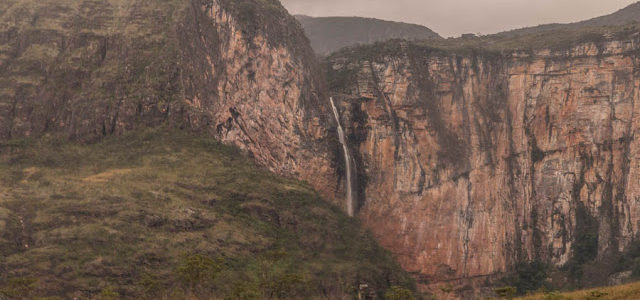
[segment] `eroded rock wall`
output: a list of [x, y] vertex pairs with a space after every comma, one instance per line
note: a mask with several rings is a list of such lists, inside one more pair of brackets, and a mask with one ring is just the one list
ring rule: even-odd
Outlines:
[[7, 0], [0, 12], [0, 139], [35, 137], [51, 132], [86, 142], [148, 126], [173, 126], [207, 134], [229, 144], [236, 145], [254, 157], [256, 162], [277, 173], [309, 181], [327, 197], [336, 198], [335, 154], [327, 149], [334, 139], [328, 131], [327, 97], [322, 76], [308, 41], [299, 25], [276, 0], [263, 1], [245, 0], [98, 1], [90, 0], [64, 1]]
[[542, 51], [508, 54], [440, 51], [405, 43], [390, 43], [344, 51], [331, 57], [329, 65], [333, 91], [338, 97], [353, 151], [359, 153], [358, 167], [362, 173], [359, 216], [386, 248], [392, 250], [406, 269], [420, 274], [426, 282], [472, 278], [511, 271], [517, 262], [538, 260], [560, 266], [571, 260], [575, 241], [594, 241], [599, 258], [620, 251], [638, 236], [640, 220], [639, 140], [635, 135], [639, 127], [638, 112], [637, 40], [597, 44], [586, 43], [561, 52]]

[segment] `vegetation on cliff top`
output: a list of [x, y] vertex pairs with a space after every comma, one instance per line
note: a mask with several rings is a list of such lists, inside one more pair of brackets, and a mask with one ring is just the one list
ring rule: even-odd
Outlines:
[[545, 24], [532, 27], [527, 27], [499, 33], [499, 35], [510, 36], [522, 35], [532, 33], [539, 33], [547, 31], [551, 31], [561, 29], [573, 29], [589, 27], [608, 26], [617, 26], [636, 23], [640, 22], [640, 2], [636, 2], [622, 9], [611, 14], [598, 17], [578, 22], [565, 24]]
[[159, 128], [106, 139], [100, 143], [85, 145], [63, 142], [53, 136], [35, 140], [14, 140], [0, 144], [0, 284], [0, 294], [18, 299], [23, 297], [100, 298], [207, 298], [213, 296], [232, 299], [301, 298], [313, 297], [332, 298], [354, 294], [359, 284], [366, 283], [381, 296], [394, 285], [413, 289], [412, 281], [393, 260], [360, 226], [358, 222], [324, 201], [306, 184], [278, 177], [257, 167], [235, 149], [207, 139], [168, 129]]
[[287, 11], [278, 0], [220, 0], [224, 7], [233, 15], [237, 18], [238, 23], [242, 28], [247, 38], [252, 38], [257, 35], [261, 34], [267, 37], [267, 41], [277, 46], [284, 46], [290, 49], [298, 57], [302, 57], [305, 63], [312, 64], [315, 60], [309, 41], [298, 21], [291, 15]]
[[396, 56], [406, 55], [406, 51], [401, 49], [418, 48], [424, 52], [448, 54], [494, 56], [503, 56], [508, 57], [518, 52], [531, 52], [539, 50], [549, 50], [566, 55], [571, 48], [586, 43], [594, 43], [598, 48], [608, 41], [625, 40], [638, 37], [640, 30], [640, 24], [627, 24], [629, 25], [592, 27], [584, 27], [572, 29], [560, 29], [552, 31], [538, 32], [514, 36], [497, 34], [493, 35], [479, 36], [472, 35], [457, 38], [411, 41], [394, 40], [367, 45], [359, 45], [342, 49], [329, 56], [329, 61], [338, 58], [348, 58], [352, 60], [367, 59], [373, 57]]

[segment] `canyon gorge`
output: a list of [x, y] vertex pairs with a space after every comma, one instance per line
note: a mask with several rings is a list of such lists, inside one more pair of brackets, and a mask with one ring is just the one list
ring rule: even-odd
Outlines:
[[[47, 0], [34, 9], [30, 1], [7, 0], [0, 18], [0, 136], [1, 140], [59, 134], [70, 140], [90, 143], [112, 135], [122, 135], [140, 128], [166, 126], [195, 132], [239, 148], [261, 166], [277, 174], [306, 181], [326, 199], [358, 219], [421, 285], [498, 277], [512, 272], [519, 263], [539, 261], [558, 268], [576, 261], [576, 253], [593, 252], [588, 260], [603, 261], [623, 252], [640, 237], [640, 123], [640, 59], [640, 36], [633, 32], [529, 49], [450, 48], [399, 40], [344, 49], [318, 60], [299, 24], [277, 1], [229, 0], [169, 1], [151, 9], [138, 0], [125, 4], [118, 2], [75, 1], [70, 5]], [[603, 281], [617, 270], [602, 270]], [[87, 24], [95, 25], [86, 30], [75, 30]]]
[[384, 245], [395, 253], [404, 267], [423, 276], [426, 282], [478, 277], [506, 272], [522, 261], [542, 261], [559, 267], [568, 263], [581, 239], [590, 239], [599, 259], [622, 251], [637, 237], [639, 221], [637, 168], [638, 142], [634, 134], [638, 130], [636, 61], [638, 39], [579, 44], [563, 50], [543, 50], [502, 54], [449, 52], [407, 43], [388, 43], [370, 47], [365, 54], [357, 49], [344, 51], [330, 57], [331, 75], [344, 80], [336, 81], [333, 87], [340, 100], [351, 146], [359, 152], [359, 169], [363, 169], [362, 194], [358, 215]]

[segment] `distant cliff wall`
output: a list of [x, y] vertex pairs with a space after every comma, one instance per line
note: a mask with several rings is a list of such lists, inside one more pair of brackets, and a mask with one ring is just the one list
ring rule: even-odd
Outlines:
[[536, 260], [560, 266], [570, 261], [575, 251], [595, 251], [598, 258], [622, 251], [640, 232], [640, 140], [636, 134], [640, 128], [639, 115], [638, 40], [581, 44], [563, 51], [538, 51], [504, 54], [474, 51], [461, 52], [436, 50], [407, 43], [390, 43], [344, 51], [331, 57], [329, 66], [333, 92], [337, 97], [353, 152], [358, 152], [360, 198], [358, 214], [383, 245], [394, 252], [407, 270], [419, 273], [428, 282], [478, 277], [511, 271], [517, 263]]

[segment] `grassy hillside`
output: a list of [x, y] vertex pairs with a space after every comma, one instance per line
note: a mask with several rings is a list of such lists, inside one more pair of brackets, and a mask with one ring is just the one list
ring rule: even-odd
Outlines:
[[631, 300], [640, 299], [640, 283], [634, 283], [630, 284], [604, 288], [592, 289], [563, 293], [554, 292], [542, 293], [524, 297], [517, 299], [524, 300]]
[[629, 39], [640, 30], [640, 25], [634, 24], [627, 25], [575, 28], [559, 29], [551, 31], [530, 33], [521, 35], [512, 36], [500, 35], [502, 34], [473, 37], [465, 37], [440, 41], [421, 41], [419, 44], [442, 49], [458, 51], [475, 49], [483, 51], [504, 52], [508, 53], [515, 50], [524, 51], [537, 50], [544, 49], [564, 51], [582, 43], [591, 42], [598, 44], [608, 41]]
[[394, 39], [420, 40], [425, 39], [442, 39], [439, 35], [430, 29], [420, 25], [380, 20], [379, 19], [355, 17], [311, 17], [298, 15], [296, 17], [302, 25], [305, 32], [311, 41], [312, 46], [316, 53], [326, 55], [344, 47], [360, 44], [370, 44], [376, 42]]
[[[489, 35], [485, 36], [469, 36], [457, 38], [409, 41], [393, 40], [366, 45], [361, 45], [344, 48], [329, 55], [327, 60], [330, 61], [339, 58], [345, 58], [349, 61], [379, 57], [404, 55], [408, 47], [416, 54], [425, 56], [435, 52], [454, 53], [464, 55], [491, 57], [509, 57], [515, 52], [530, 52], [538, 50], [549, 50], [568, 55], [570, 50], [574, 47], [586, 43], [594, 43], [598, 48], [610, 41], [619, 40], [623, 41], [631, 39], [640, 31], [640, 24], [630, 24], [630, 25], [581, 28], [577, 29], [557, 30], [548, 32], [534, 33], [518, 36]], [[332, 77], [337, 74], [328, 74], [329, 81], [341, 81], [345, 78]]]
[[235, 149], [184, 133], [160, 128], [107, 139], [100, 143], [85, 145], [63, 142], [53, 136], [35, 140], [13, 140], [0, 146], [0, 294], [15, 299], [42, 297], [113, 299], [117, 298], [180, 299], [191, 296], [203, 299], [215, 299], [335, 298], [354, 294], [359, 284], [366, 283], [381, 295], [392, 286], [412, 287], [411, 281], [386, 252], [360, 227], [358, 222], [322, 200], [304, 183], [278, 177], [258, 168]]
[[615, 12], [611, 14], [578, 22], [565, 24], [546, 24], [537, 26], [518, 29], [500, 33], [497, 35], [508, 36], [515, 36], [557, 30], [575, 30], [590, 27], [613, 26], [620, 26], [640, 22], [640, 2], [637, 2]]

